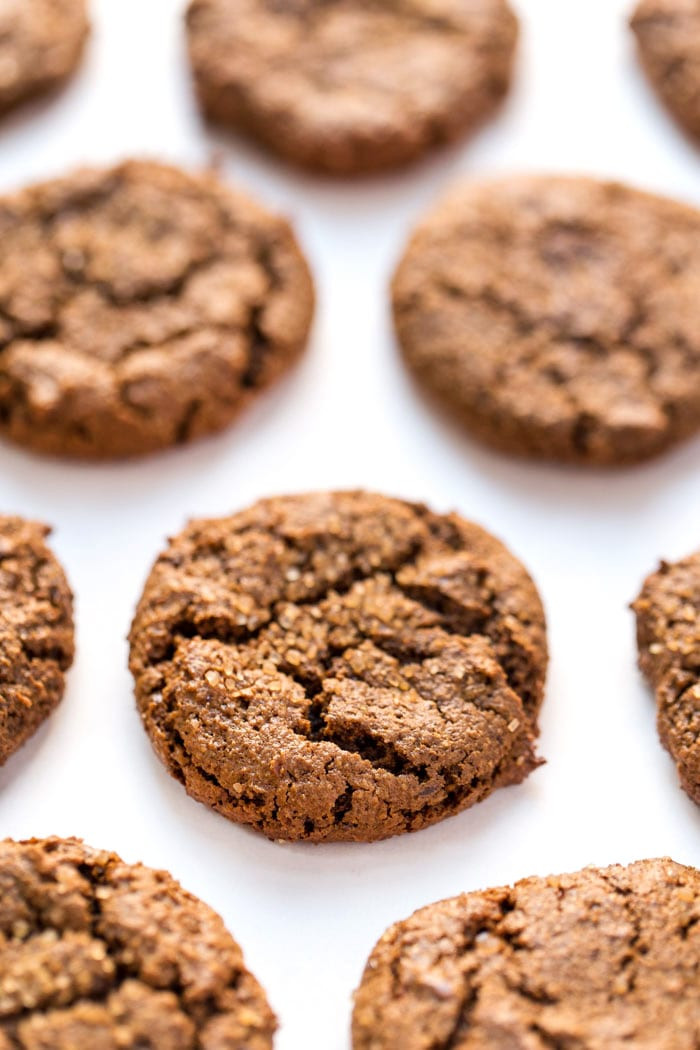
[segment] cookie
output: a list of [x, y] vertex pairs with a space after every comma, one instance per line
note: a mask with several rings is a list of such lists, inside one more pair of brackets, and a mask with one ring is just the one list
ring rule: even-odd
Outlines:
[[166, 1050], [270, 1050], [276, 1023], [261, 986], [245, 967], [241, 950], [212, 909], [184, 890], [168, 873], [125, 863], [113, 853], [92, 849], [75, 839], [52, 839], [0, 843], [0, 1050], [121, 1050], [151, 1047]]
[[416, 230], [393, 278], [393, 315], [404, 357], [420, 383], [450, 407], [472, 435], [508, 453], [583, 464], [617, 465], [650, 459], [700, 428], [700, 211], [620, 185], [586, 178], [521, 176], [461, 184], [445, 197]]
[[683, 788], [696, 803], [700, 804], [700, 551], [674, 564], [662, 563], [658, 571], [648, 577], [637, 600], [633, 605], [636, 616], [640, 667], [655, 692], [658, 706], [657, 723], [662, 742], [673, 758], [678, 768]]
[[252, 397], [290, 367], [305, 345], [313, 311], [313, 288], [308, 268], [287, 222], [272, 215], [210, 174], [193, 175], [156, 163], [131, 161], [107, 170], [84, 170], [0, 199], [0, 433], [21, 445], [45, 453], [90, 458], [126, 457], [180, 444], [227, 426]]
[[639, 57], [649, 79], [664, 103], [682, 126], [694, 136], [700, 137], [700, 0], [641, 0], [632, 17], [631, 26], [637, 40]]
[[374, 948], [354, 1000], [353, 1050], [425, 1050], [429, 1047], [457, 1050], [633, 1050], [696, 1050], [700, 1037], [700, 872], [667, 859], [640, 861], [627, 867], [589, 868], [571, 875], [524, 879], [512, 886], [471, 893], [428, 906], [390, 928]]
[[131, 629], [131, 665], [140, 715], [157, 754], [190, 795], [228, 817], [279, 840], [370, 841], [421, 828], [464, 809], [504, 785], [520, 783], [538, 763], [533, 749], [547, 661], [544, 617], [537, 591], [523, 567], [495, 538], [456, 515], [437, 515], [420, 505], [359, 491], [271, 498], [228, 518], [194, 521], [170, 543], [151, 571]]
[[350, 174], [375, 171], [409, 162], [437, 144], [449, 142], [473, 129], [495, 109], [509, 86], [518, 31], [517, 21], [505, 0], [410, 0], [400, 3], [370, 0], [286, 0], [191, 0], [186, 17], [190, 59], [199, 102], [206, 116], [251, 135], [288, 160], [323, 173]]
[[72, 663], [74, 652], [74, 636], [72, 612], [72, 595], [62, 568], [46, 545], [45, 538], [50, 530], [45, 526], [13, 517], [0, 515], [0, 766], [24, 743], [55, 708], [64, 694], [65, 673]]
[[0, 4], [0, 114], [21, 102], [59, 87], [75, 70], [80, 60], [89, 30], [86, 0], [3, 0]]

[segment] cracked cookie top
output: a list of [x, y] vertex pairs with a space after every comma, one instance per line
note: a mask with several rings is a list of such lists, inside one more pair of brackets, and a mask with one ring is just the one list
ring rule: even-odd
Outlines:
[[658, 727], [662, 742], [676, 763], [683, 788], [696, 803], [700, 804], [700, 551], [674, 564], [662, 563], [658, 571], [649, 576], [633, 606], [636, 616], [640, 667], [656, 694]]
[[151, 1046], [163, 1050], [271, 1050], [276, 1023], [260, 985], [244, 966], [241, 950], [211, 908], [182, 889], [168, 873], [122, 862], [115, 854], [86, 847], [78, 840], [51, 839], [0, 843], [0, 1050], [116, 1050]]
[[14, 517], [0, 516], [0, 765], [28, 739], [59, 702], [64, 692], [64, 673], [72, 663], [74, 651], [72, 595], [63, 570], [44, 542], [50, 530], [46, 526]]
[[547, 661], [544, 617], [537, 591], [523, 567], [495, 538], [454, 514], [440, 516], [419, 505], [359, 491], [282, 497], [264, 500], [229, 518], [191, 522], [158, 559], [150, 575], [131, 630], [131, 664], [142, 721], [160, 758], [193, 797], [273, 838], [289, 840], [372, 840], [421, 828], [469, 806], [499, 786], [520, 782], [538, 763], [533, 749]]
[[694, 136], [700, 137], [700, 0], [641, 0], [631, 19], [631, 27], [636, 37], [641, 61], [651, 82], [666, 105], [680, 123]]
[[393, 303], [396, 328], [404, 355], [420, 381], [447, 403], [476, 437], [511, 453], [591, 464], [620, 464], [649, 458], [700, 428], [700, 213], [686, 206], [615, 184], [585, 178], [524, 176], [458, 185], [425, 219], [414, 234], [393, 280]]
[[591, 868], [569, 875], [525, 879], [514, 886], [467, 894], [429, 906], [387, 930], [372, 952], [356, 995], [353, 1022], [353, 1050], [423, 1050], [427, 1047], [462, 1050], [509, 1047], [542, 1050], [696, 1050], [700, 1034], [700, 873], [664, 859], [639, 861], [627, 867]]
[[249, 398], [284, 371], [300, 353], [306, 340], [314, 307], [310, 274], [287, 222], [272, 215], [210, 174], [191, 175], [163, 164], [130, 161], [110, 170], [84, 170], [0, 199], [0, 433], [23, 445], [47, 453], [99, 458], [135, 455], [181, 443], [229, 424]]
[[506, 0], [192, 0], [186, 13], [189, 49], [198, 97], [206, 115], [251, 134], [288, 159], [311, 168], [337, 174], [367, 172], [408, 162], [437, 144], [452, 140], [474, 127], [495, 108], [509, 86], [518, 31], [517, 22]]
[[56, 88], [73, 73], [80, 60], [89, 29], [86, 0], [3, 0], [0, 4], [0, 114], [24, 100]]

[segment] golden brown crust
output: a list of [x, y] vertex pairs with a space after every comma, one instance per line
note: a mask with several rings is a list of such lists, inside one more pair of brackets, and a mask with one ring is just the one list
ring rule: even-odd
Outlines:
[[632, 17], [631, 27], [636, 36], [640, 60], [652, 84], [670, 111], [684, 128], [696, 137], [700, 137], [700, 0], [641, 0]]

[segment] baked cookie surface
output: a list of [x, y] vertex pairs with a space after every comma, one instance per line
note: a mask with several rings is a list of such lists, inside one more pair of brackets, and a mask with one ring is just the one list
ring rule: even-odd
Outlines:
[[15, 517], [0, 515], [0, 766], [24, 743], [56, 707], [64, 693], [65, 673], [73, 662], [74, 640], [71, 592], [63, 570], [45, 542], [49, 529], [42, 525]]
[[700, 429], [700, 211], [617, 184], [578, 177], [520, 176], [484, 182], [467, 182], [454, 188], [418, 226], [395, 273], [392, 290], [395, 324], [405, 359], [421, 384], [448, 405], [475, 436], [509, 453], [587, 464], [615, 465], [645, 460]]
[[125, 863], [112, 853], [89, 848], [76, 839], [52, 839], [0, 843], [0, 883], [3, 892], [0, 913], [0, 1050], [116, 1050], [151, 1047], [169, 1050], [270, 1050], [276, 1023], [260, 985], [245, 968], [241, 951], [218, 917], [208, 906], [185, 891], [168, 873]]
[[482, 121], [495, 107], [509, 86], [517, 35], [517, 22], [505, 0], [331, 0], [192, 0], [187, 11], [187, 35], [197, 94], [206, 115], [252, 135], [286, 158], [317, 170], [340, 174], [373, 171], [410, 161], [434, 145], [453, 140]]
[[674, 564], [662, 563], [658, 571], [648, 577], [633, 607], [636, 615], [640, 667], [655, 692], [657, 703], [657, 722], [661, 740], [677, 765], [683, 788], [696, 803], [700, 804], [700, 551]]
[[631, 26], [637, 40], [640, 59], [651, 82], [671, 113], [693, 136], [700, 137], [700, 0], [641, 0], [632, 17]]
[[643, 860], [627, 867], [591, 868], [569, 875], [525, 879], [512, 886], [470, 893], [426, 907], [388, 929], [374, 948], [354, 1000], [353, 1050], [425, 1050], [428, 1046], [462, 1050], [543, 1050], [554, 1047], [581, 1050], [694, 1050], [700, 1037], [700, 873], [667, 860]]
[[83, 170], [0, 199], [0, 433], [21, 445], [46, 453], [91, 458], [122, 457], [155, 451], [224, 428], [257, 392], [287, 369], [305, 346], [314, 307], [311, 276], [288, 224], [209, 174], [191, 175], [170, 166], [132, 160], [109, 170]]
[[422, 828], [478, 802], [498, 786], [521, 782], [538, 763], [533, 748], [547, 662], [544, 616], [536, 588], [520, 563], [492, 536], [455, 515], [435, 515], [423, 506], [360, 491], [283, 497], [264, 500], [229, 518], [195, 521], [171, 541], [150, 574], [131, 629], [131, 666], [141, 718], [159, 757], [192, 796], [232, 819], [283, 840], [372, 840]]
[[54, 89], [62, 84], [73, 72], [78, 65], [89, 30], [86, 0], [1, 0], [0, 5], [0, 114], [21, 102]]

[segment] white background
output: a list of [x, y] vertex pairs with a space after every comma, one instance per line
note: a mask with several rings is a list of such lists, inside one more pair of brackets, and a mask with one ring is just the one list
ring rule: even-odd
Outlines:
[[[83, 71], [58, 99], [25, 110], [0, 125], [0, 186], [9, 188], [80, 164], [145, 153], [199, 166], [223, 148], [224, 170], [263, 200], [292, 215], [316, 275], [319, 305], [312, 344], [302, 365], [225, 434], [190, 448], [123, 465], [89, 466], [52, 462], [0, 445], [0, 507], [54, 524], [54, 542], [76, 593], [78, 654], [63, 704], [37, 736], [0, 771], [0, 836], [74, 835], [171, 872], [224, 915], [281, 1019], [277, 1050], [347, 1050], [351, 995], [369, 950], [386, 925], [434, 899], [532, 874], [665, 854], [700, 867], [700, 812], [678, 788], [675, 769], [657, 740], [652, 700], [637, 674], [630, 600], [660, 557], [676, 558], [700, 546], [700, 439], [641, 469], [601, 473], [514, 462], [476, 446], [429, 407], [403, 373], [391, 335], [386, 284], [409, 228], [444, 185], [460, 173], [557, 169], [611, 174], [700, 204], [700, 155], [667, 118], [636, 68], [624, 0], [517, 0], [524, 30], [514, 91], [502, 113], [473, 140], [398, 176], [352, 183], [325, 181], [296, 173], [232, 137], [213, 135], [200, 124], [193, 102], [184, 55], [179, 0], [93, 0], [95, 29]], [[528, 565], [541, 589], [548, 611], [552, 660], [539, 749], [548, 762], [522, 786], [503, 790], [472, 810], [418, 834], [368, 846], [282, 846], [232, 824], [189, 799], [155, 759], [135, 713], [124, 638], [146, 574], [163, 541], [190, 517], [229, 512], [262, 495], [312, 488], [358, 486], [424, 499], [438, 509], [455, 508], [499, 534]]]

